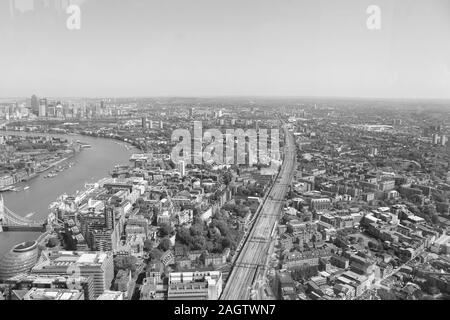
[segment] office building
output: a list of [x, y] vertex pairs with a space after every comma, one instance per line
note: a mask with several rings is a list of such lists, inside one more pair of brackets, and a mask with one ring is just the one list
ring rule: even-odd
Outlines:
[[310, 204], [311, 210], [320, 211], [329, 209], [331, 207], [331, 203], [330, 199], [324, 198], [320, 198], [322, 199], [312, 199]]
[[92, 277], [74, 277], [67, 275], [60, 276], [58, 275], [47, 275], [25, 274], [21, 274], [4, 281], [7, 288], [5, 292], [8, 300], [17, 300], [16, 293], [17, 291], [30, 290], [33, 288], [46, 289], [60, 289], [77, 290], [83, 293], [85, 300], [92, 300], [94, 296], [93, 279]]
[[74, 276], [91, 277], [93, 278], [94, 298], [96, 298], [111, 287], [111, 283], [114, 277], [113, 257], [111, 252], [84, 252], [62, 251], [52, 251], [46, 250], [41, 253], [41, 256], [37, 264], [32, 268], [31, 273], [34, 274], [59, 275], [69, 275], [73, 274]]
[[35, 242], [26, 242], [16, 246], [9, 252], [3, 256], [0, 260], [0, 281], [4, 281], [19, 274], [25, 273], [29, 272], [31, 268], [35, 265], [38, 260], [38, 244]]
[[204, 272], [194, 272], [174, 273], [170, 273], [169, 277], [168, 292], [168, 300], [218, 300], [222, 292], [222, 273], [219, 271], [206, 271]]
[[178, 172], [180, 173], [181, 177], [184, 177], [186, 175], [185, 168], [185, 162], [183, 161], [179, 161], [178, 164]]
[[123, 292], [117, 291], [111, 291], [107, 290], [98, 297], [97, 300], [124, 300], [124, 296]]
[[146, 117], [142, 117], [142, 127], [144, 130], [148, 128], [148, 119]]
[[49, 289], [37, 288], [33, 288], [24, 295], [22, 300], [84, 300], [84, 293], [78, 290], [58, 289]]
[[37, 96], [35, 95], [34, 94], [31, 98], [31, 111], [35, 114], [37, 115], [39, 112], [39, 101]]
[[42, 118], [46, 117], [47, 115], [46, 111], [47, 113], [46, 106], [44, 105], [40, 105], [39, 107], [39, 111], [38, 116]]

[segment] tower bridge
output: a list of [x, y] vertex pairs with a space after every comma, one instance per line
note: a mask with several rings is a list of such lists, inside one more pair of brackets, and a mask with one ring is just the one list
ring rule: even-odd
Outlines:
[[41, 232], [45, 231], [46, 220], [41, 221], [39, 222], [33, 221], [24, 217], [18, 215], [9, 209], [4, 205], [4, 201], [2, 196], [0, 194], [0, 232], [12, 231], [21, 232]]

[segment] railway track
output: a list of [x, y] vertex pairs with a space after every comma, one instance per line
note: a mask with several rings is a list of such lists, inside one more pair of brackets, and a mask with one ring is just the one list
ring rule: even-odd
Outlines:
[[292, 180], [295, 161], [295, 144], [292, 136], [285, 127], [286, 136], [285, 157], [279, 176], [276, 180], [271, 190], [250, 231], [245, 243], [240, 251], [223, 292], [221, 296], [221, 300], [249, 300], [253, 284], [265, 269], [267, 260], [270, 243], [273, 233], [273, 229], [280, 216], [284, 197], [287, 192]]

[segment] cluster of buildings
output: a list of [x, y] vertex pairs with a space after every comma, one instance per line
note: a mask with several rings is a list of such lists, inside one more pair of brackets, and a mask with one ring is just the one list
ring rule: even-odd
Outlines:
[[31, 112], [32, 115], [42, 120], [47, 120], [54, 119], [52, 120], [89, 119], [95, 118], [120, 116], [124, 113], [122, 108], [109, 101], [102, 100], [98, 101], [63, 101], [47, 98], [39, 98], [33, 95], [29, 103]]
[[[450, 157], [446, 145], [446, 126], [427, 126], [422, 132], [412, 125], [413, 119], [392, 122], [387, 115], [385, 122], [380, 121], [380, 114], [375, 118], [382, 124], [373, 124], [371, 111], [359, 110], [349, 107], [343, 110], [328, 108], [309, 110], [311, 116], [291, 119], [291, 123], [295, 124], [298, 152], [298, 164], [282, 218], [278, 226], [277, 257], [271, 278], [273, 290], [281, 299], [366, 299], [370, 298], [387, 299], [387, 293], [399, 299], [422, 298], [427, 295], [435, 299], [450, 294], [446, 268], [433, 268], [437, 259], [444, 265], [448, 265], [449, 215], [449, 202], [450, 198], [448, 173]], [[404, 292], [412, 291], [417, 293], [408, 295]], [[349, 108], [355, 115], [349, 117]], [[432, 269], [428, 273], [423, 269]]]
[[22, 136], [0, 135], [0, 190], [7, 190], [17, 183], [28, 180], [35, 177], [40, 173], [48, 169], [63, 159], [67, 159], [71, 157], [76, 153], [80, 151], [80, 146], [76, 143], [71, 143], [63, 139], [46, 136]]
[[[286, 119], [294, 129], [298, 156], [293, 180], [273, 240], [274, 256], [269, 263], [269, 290], [280, 299], [310, 300], [335, 299], [339, 300], [396, 298], [403, 299], [441, 298], [449, 296], [450, 156], [446, 137], [449, 133], [444, 113], [440, 117], [443, 124], [436, 125], [434, 118], [390, 108], [375, 109], [370, 106], [340, 102], [324, 105], [293, 103], [286, 106], [271, 102], [267, 108], [251, 102], [238, 104], [222, 101], [209, 102], [195, 99], [182, 103], [168, 99], [81, 101], [72, 104], [33, 97], [30, 101], [30, 109], [36, 118], [20, 129], [47, 132], [51, 129], [121, 140], [137, 147], [142, 152], [131, 156], [130, 164], [115, 166], [110, 177], [86, 186], [86, 190], [70, 196], [64, 194], [53, 206], [49, 219], [61, 243], [55, 247], [48, 245], [39, 253], [32, 243], [13, 249], [0, 266], [0, 277], [4, 285], [3, 295], [9, 299], [97, 299], [108, 300], [219, 299], [233, 260], [278, 172], [276, 168], [263, 165], [243, 166], [208, 163], [192, 165], [185, 161], [173, 163], [169, 156], [174, 145], [170, 135], [176, 128], [192, 129], [193, 120], [202, 121], [203, 128], [241, 129], [277, 128], [280, 119]], [[28, 260], [20, 270], [12, 267], [17, 259]], [[62, 120], [49, 127], [47, 119]], [[0, 147], [8, 145], [3, 137]], [[78, 119], [68, 123], [67, 118]]]
[[[6, 286], [5, 295], [9, 299], [116, 299], [219, 299], [234, 251], [275, 176], [276, 170], [252, 167], [193, 166], [180, 162], [175, 165], [171, 164], [169, 156], [161, 149], [154, 152], [134, 154], [130, 159], [130, 164], [117, 166], [110, 171], [111, 177], [85, 186], [85, 190], [73, 195], [62, 195], [51, 207], [51, 213], [48, 220], [53, 229], [53, 234], [61, 240], [57, 246], [46, 244], [46, 250], [39, 253], [39, 259], [23, 270], [11, 272], [1, 279]], [[74, 281], [81, 284], [76, 286], [71, 285]]]

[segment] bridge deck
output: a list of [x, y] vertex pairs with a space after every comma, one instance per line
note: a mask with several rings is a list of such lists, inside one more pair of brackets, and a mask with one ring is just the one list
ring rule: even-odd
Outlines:
[[17, 214], [13, 212], [4, 205], [3, 199], [0, 195], [0, 232], [4, 231], [29, 232], [41, 232], [45, 231], [45, 220], [38, 222], [30, 220]]
[[47, 229], [43, 226], [2, 226], [3, 232], [43, 232]]

